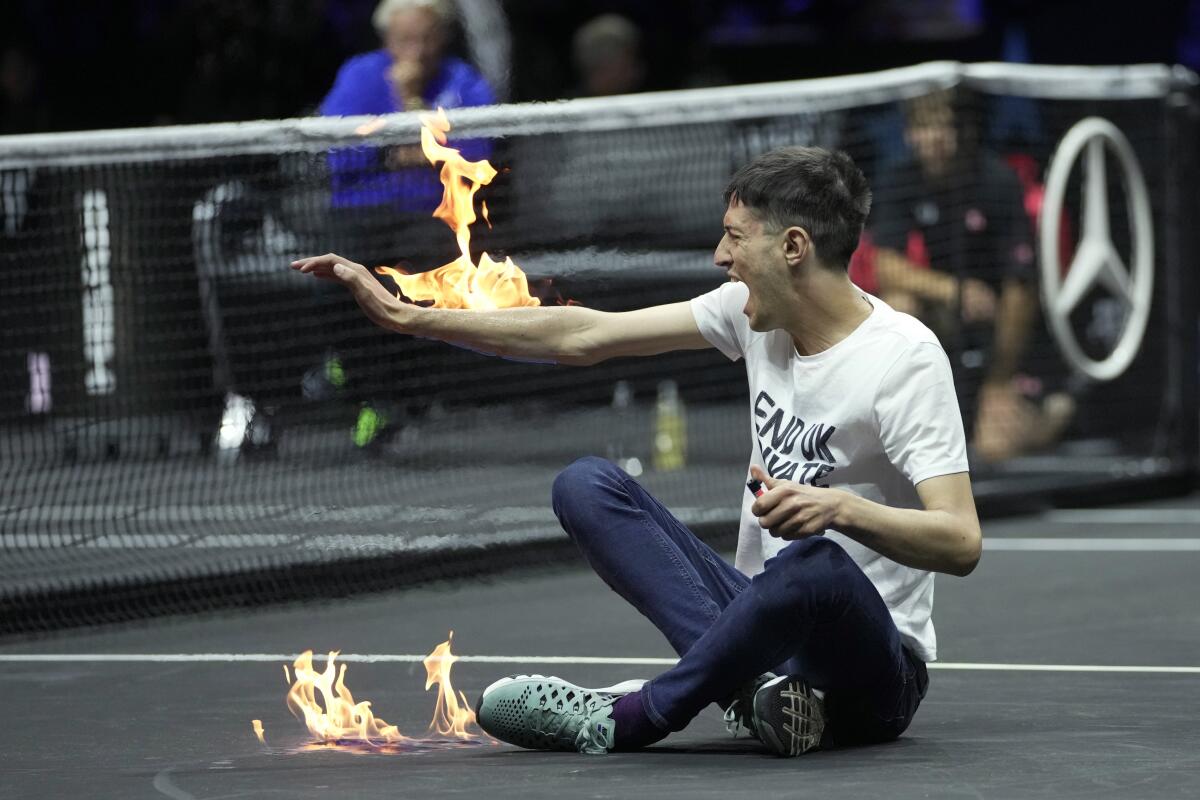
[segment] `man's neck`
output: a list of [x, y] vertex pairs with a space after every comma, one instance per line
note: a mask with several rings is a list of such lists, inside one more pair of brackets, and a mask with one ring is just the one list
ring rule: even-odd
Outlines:
[[837, 273], [815, 268], [792, 285], [795, 291], [794, 302], [789, 305], [797, 311], [785, 323], [784, 328], [792, 337], [797, 353], [802, 356], [811, 356], [829, 349], [853, 333], [871, 314], [872, 306], [844, 273]]

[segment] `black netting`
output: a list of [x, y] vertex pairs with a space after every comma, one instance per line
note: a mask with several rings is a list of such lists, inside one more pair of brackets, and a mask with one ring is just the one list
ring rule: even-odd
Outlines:
[[[0, 435], [4, 490], [0, 516], [0, 628], [12, 631], [389, 585], [548, 556], [564, 543], [547, 501], [555, 472], [577, 457], [596, 453], [621, 462], [689, 524], [708, 531], [733, 532], [750, 445], [744, 372], [712, 350], [574, 368], [513, 363], [373, 329], [345, 294], [289, 271], [292, 258], [332, 250], [369, 265], [439, 266], [455, 257], [453, 233], [429, 216], [432, 168], [396, 167], [417, 131], [365, 137], [327, 124], [314, 135], [231, 149], [219, 128], [157, 134], [38, 139], [60, 145], [38, 155], [27, 138], [11, 137], [1, 160]], [[475, 225], [474, 251], [514, 257], [547, 304], [570, 299], [606, 311], [685, 300], [716, 287], [724, 277], [712, 264], [726, 180], [739, 165], [776, 146], [813, 143], [848, 150], [873, 184], [876, 207], [851, 272], [862, 287], [918, 315], [939, 333], [954, 363], [983, 506], [1005, 505], [1040, 493], [1180, 475], [1194, 464], [1194, 285], [1189, 282], [1190, 211], [1196, 174], [1187, 80], [1165, 72], [1138, 91], [1105, 72], [1072, 76], [1056, 89], [1052, 73], [1037, 73], [1040, 89], [948, 65], [913, 77], [780, 87], [799, 99], [754, 106], [733, 90], [559, 106], [554, 114], [517, 107], [464, 114], [463, 140], [503, 171], [484, 191], [494, 228]], [[1043, 268], [1037, 223], [1048, 165], [1059, 141], [1080, 119], [1104, 117], [1127, 136], [1145, 177], [1152, 214], [1154, 287], [1146, 332], [1134, 361], [1114, 380], [1089, 378], [1064, 355], [1043, 314]], [[1132, 307], [1102, 281], [1070, 313], [1070, 327], [1086, 356], [1101, 361], [1127, 330]], [[1105, 158], [1110, 241], [1127, 269], [1137, 244], [1119, 162], [1110, 150]], [[1086, 168], [1070, 170], [1056, 246], [1069, 265], [1085, 229]]]

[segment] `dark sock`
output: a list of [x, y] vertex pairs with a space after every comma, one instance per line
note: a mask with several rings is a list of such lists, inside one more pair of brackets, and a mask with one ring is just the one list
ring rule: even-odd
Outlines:
[[663, 739], [667, 734], [654, 724], [644, 710], [641, 691], [625, 694], [614, 703], [611, 712], [615, 728], [614, 751], [626, 751], [640, 749]]

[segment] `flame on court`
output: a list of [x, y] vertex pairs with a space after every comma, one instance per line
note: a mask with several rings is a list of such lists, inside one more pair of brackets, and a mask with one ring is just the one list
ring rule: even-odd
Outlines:
[[467, 731], [466, 726], [476, 724], [476, 718], [465, 695], [460, 692], [456, 695], [450, 681], [450, 673], [453, 663], [459, 659], [451, 653], [452, 630], [448, 639], [439, 645], [434, 650], [423, 662], [427, 673], [426, 691], [436, 683], [438, 688], [434, 714], [429, 730], [443, 736], [455, 736], [462, 739], [475, 738], [476, 735]]
[[[338, 651], [329, 652], [324, 670], [318, 672], [313, 665], [313, 652], [309, 650], [301, 654], [293, 664], [294, 680], [290, 684], [286, 699], [289, 710], [304, 723], [313, 740], [313, 746], [322, 749], [343, 749], [356, 752], [372, 749], [388, 752], [398, 752], [446, 745], [436, 741], [412, 739], [403, 735], [397, 727], [374, 715], [369, 700], [356, 701], [345, 683], [346, 665], [337, 663]], [[453, 737], [460, 742], [481, 740], [483, 735], [468, 730], [468, 726], [475, 724], [475, 716], [465, 695], [453, 689], [450, 674], [453, 663], [459, 659], [451, 653], [452, 631], [449, 639], [439, 645], [424, 660], [427, 675], [426, 690], [437, 684], [438, 692], [429, 731], [441, 737]], [[252, 720], [255, 732], [264, 743], [261, 721]]]
[[344, 682], [346, 666], [335, 664], [339, 651], [329, 652], [324, 670], [318, 673], [312, 665], [312, 650], [301, 653], [293, 665], [295, 679], [288, 692], [286, 700], [289, 710], [304, 722], [311, 735], [318, 741], [330, 743], [348, 741], [372, 743], [389, 743], [401, 741], [405, 739], [396, 726], [374, 716], [370, 701], [356, 701]]
[[[447, 146], [447, 133], [451, 127], [443, 109], [439, 108], [436, 114], [422, 114], [421, 149], [428, 161], [435, 167], [441, 162], [440, 179], [444, 188], [442, 201], [432, 215], [443, 221], [454, 231], [460, 254], [454, 261], [429, 272], [410, 274], [398, 268], [378, 267], [376, 272], [390, 276], [396, 283], [401, 297], [417, 303], [441, 308], [488, 309], [540, 305], [540, 300], [531, 294], [526, 274], [509, 258], [499, 263], [482, 252], [477, 265], [472, 261], [470, 250], [470, 227], [477, 219], [474, 206], [476, 192], [495, 178], [497, 171], [486, 159], [474, 162], [466, 160], [458, 150]], [[486, 204], [481, 204], [485, 221], [490, 226]]]

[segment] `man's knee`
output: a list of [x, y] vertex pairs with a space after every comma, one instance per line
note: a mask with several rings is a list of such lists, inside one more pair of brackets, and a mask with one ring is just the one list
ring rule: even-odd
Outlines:
[[569, 465], [560, 472], [553, 483], [552, 492], [552, 503], [554, 511], [560, 520], [565, 521], [564, 517], [589, 505], [598, 492], [603, 491], [605, 487], [614, 485], [624, 476], [619, 468], [607, 460], [596, 456], [587, 456], [579, 459]]
[[835, 542], [823, 536], [811, 536], [793, 542], [766, 563], [764, 570], [755, 580], [760, 586], [758, 593], [767, 604], [791, 609], [802, 604], [826, 605], [844, 583], [845, 571], [858, 568], [843, 548]]

